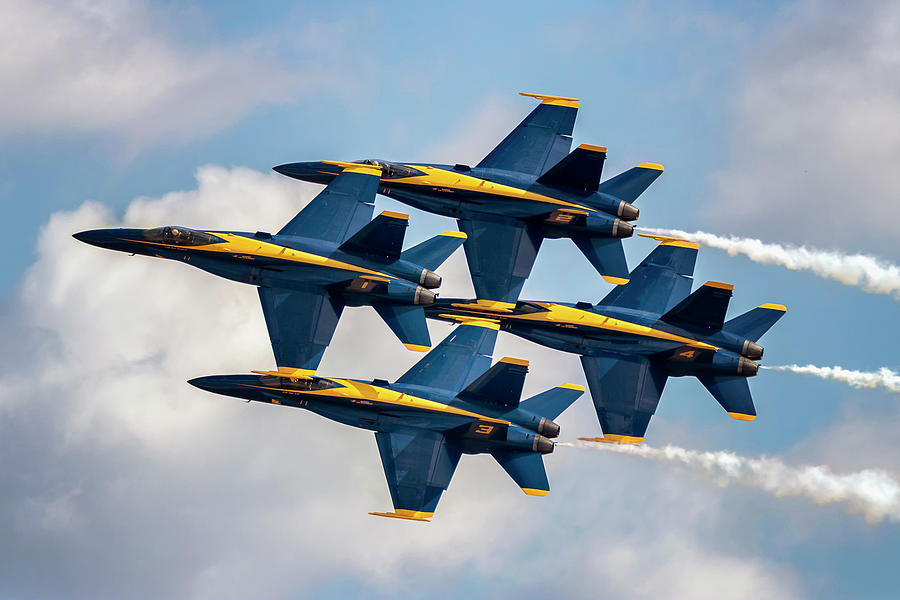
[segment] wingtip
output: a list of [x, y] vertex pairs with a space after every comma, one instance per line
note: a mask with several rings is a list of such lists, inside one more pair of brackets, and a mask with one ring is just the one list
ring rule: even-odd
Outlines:
[[664, 171], [663, 165], [655, 163], [644, 162], [636, 166], [639, 168], [651, 169], [653, 170]]
[[624, 285], [629, 283], [630, 279], [628, 278], [617, 277], [605, 275], [600, 276], [608, 283], [616, 285]]
[[762, 308], [784, 312], [787, 310], [785, 306], [780, 304], [766, 303], [759, 306], [758, 308]]
[[523, 492], [527, 495], [534, 496], [545, 496], [549, 494], [549, 490], [536, 489], [532, 488], [521, 488]]
[[565, 383], [557, 387], [564, 389], [569, 389], [581, 392], [583, 393], [585, 390], [584, 386], [577, 384], [569, 383]]
[[753, 421], [756, 417], [756, 415], [752, 415], [746, 414], [741, 413], [729, 412], [729, 416], [735, 420], [744, 421]]
[[430, 346], [407, 343], [402, 344], [409, 350], [419, 352], [427, 352], [431, 348]]
[[399, 509], [393, 512], [369, 512], [368, 515], [383, 517], [423, 522], [431, 522], [430, 519], [434, 513]]
[[576, 98], [543, 94], [524, 92], [520, 92], [519, 95], [527, 97], [530, 97], [541, 100], [542, 104], [562, 106], [577, 108], [579, 107], [580, 99]]
[[677, 237], [653, 234], [647, 234], [641, 233], [637, 236], [659, 241], [664, 246], [669, 246], [682, 247], [692, 249], [699, 250], [699, 243], [689, 241]]
[[464, 240], [467, 239], [467, 234], [463, 232], [459, 231], [449, 231], [449, 230], [439, 234], [440, 236], [449, 237], [459, 238]]

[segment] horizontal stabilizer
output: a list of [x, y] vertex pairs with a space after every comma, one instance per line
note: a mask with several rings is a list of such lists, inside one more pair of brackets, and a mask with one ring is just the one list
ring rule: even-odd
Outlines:
[[451, 392], [455, 394], [462, 390], [480, 375], [489, 369], [499, 327], [492, 323], [472, 321], [468, 324], [459, 325], [437, 346], [421, 359], [398, 380], [397, 384], [417, 385], [426, 386]]
[[663, 166], [651, 163], [643, 163], [600, 184], [596, 191], [633, 204], [639, 196], [663, 173]]
[[621, 285], [629, 282], [629, 275], [623, 246], [620, 239], [604, 237], [591, 237], [584, 235], [573, 236], [573, 241], [596, 270], [608, 283]]
[[467, 236], [464, 232], [446, 231], [403, 252], [399, 258], [433, 271], [446, 261], [449, 256], [465, 242]]
[[550, 489], [542, 455], [535, 452], [507, 451], [496, 451], [491, 453], [501, 466], [526, 494], [530, 495], [543, 496], [548, 494]]
[[388, 262], [393, 262], [400, 257], [406, 230], [408, 226], [408, 215], [389, 211], [384, 211], [367, 224], [340, 246], [340, 250], [351, 254], [367, 256]]
[[698, 252], [698, 244], [677, 239], [665, 240], [647, 256], [630, 274], [630, 282], [612, 289], [600, 303], [602, 305], [636, 309], [661, 315], [689, 295], [692, 283], [692, 277]]
[[727, 331], [755, 342], [771, 328], [785, 313], [786, 309], [783, 305], [775, 304], [764, 304], [726, 322], [723, 328]]
[[545, 172], [549, 166], [557, 163], [570, 152], [573, 131], [579, 103], [577, 99], [537, 94], [521, 94], [540, 99], [541, 103], [480, 162], [476, 167], [509, 170], [536, 176]]
[[693, 330], [716, 331], [722, 329], [728, 306], [732, 295], [733, 285], [712, 281], [708, 281], [665, 314], [662, 318], [666, 322]]
[[567, 187], [594, 192], [598, 189], [607, 150], [603, 147], [582, 144], [542, 175], [537, 181], [542, 184], [557, 187]]
[[568, 383], [545, 391], [524, 401], [519, 405], [522, 409], [551, 420], [555, 419], [577, 400], [584, 392], [584, 387]]
[[746, 377], [736, 376], [703, 375], [697, 377], [700, 381], [732, 418], [739, 420], [750, 421], [756, 418], [756, 412], [749, 387], [749, 383]]
[[528, 370], [528, 361], [506, 357], [494, 365], [460, 393], [458, 397], [463, 400], [484, 405], [493, 405], [513, 409], [518, 407], [524, 383]]
[[372, 305], [393, 332], [408, 349], [418, 351], [427, 351], [431, 345], [430, 336], [428, 331], [424, 309], [420, 306], [398, 305], [385, 303]]

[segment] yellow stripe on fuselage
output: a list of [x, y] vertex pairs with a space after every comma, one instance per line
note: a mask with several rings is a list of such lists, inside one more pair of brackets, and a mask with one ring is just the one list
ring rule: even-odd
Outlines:
[[501, 320], [522, 321], [564, 325], [569, 324], [583, 326], [682, 343], [689, 346], [702, 349], [717, 350], [718, 347], [699, 341], [645, 326], [587, 311], [550, 303], [532, 303], [538, 306], [548, 309], [548, 311], [525, 314], [510, 314], [505, 311], [488, 312], [485, 305], [468, 304], [453, 304], [455, 308], [471, 309], [480, 313], [478, 317], [486, 319], [491, 318]]
[[[384, 388], [354, 381], [334, 378], [326, 378], [342, 387], [313, 391], [303, 391], [302, 395], [307, 396], [311, 395], [337, 398], [370, 403], [376, 402], [419, 409], [423, 410], [470, 417], [483, 421], [500, 424], [509, 425], [509, 421], [489, 417], [445, 404]], [[265, 386], [249, 386], [258, 388], [283, 392], [285, 389]]]
[[226, 240], [219, 243], [195, 246], [183, 246], [142, 240], [141, 243], [149, 244], [182, 251], [197, 250], [227, 254], [234, 254], [254, 257], [275, 259], [311, 265], [331, 268], [385, 277], [389, 279], [396, 279], [394, 276], [348, 263], [332, 259], [312, 253], [301, 251], [251, 238], [230, 233], [220, 233], [206, 232]]
[[382, 179], [382, 184], [388, 186], [397, 183], [419, 186], [441, 188], [451, 191], [462, 191], [492, 195], [574, 208], [594, 212], [592, 208], [531, 192], [515, 187], [497, 183], [451, 171], [429, 166], [415, 165], [407, 165], [426, 174], [424, 175], [402, 178]]

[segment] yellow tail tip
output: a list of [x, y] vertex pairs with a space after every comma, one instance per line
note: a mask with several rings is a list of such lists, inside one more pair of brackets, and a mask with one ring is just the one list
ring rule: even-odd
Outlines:
[[729, 412], [729, 416], [735, 420], [746, 421], [753, 421], [756, 417], [756, 415], [751, 415], [739, 413]]
[[607, 282], [611, 284], [618, 285], [623, 285], [629, 283], [630, 279], [610, 276], [604, 275], [600, 276]]
[[464, 239], [467, 239], [467, 234], [463, 232], [459, 231], [445, 231], [438, 235], [446, 237], [452, 237]]
[[502, 357], [499, 362], [504, 363], [511, 364], [528, 367], [529, 365], [529, 361], [524, 359], [520, 359], [511, 357]]
[[413, 351], [422, 352], [427, 352], [430, 348], [430, 346], [421, 345], [405, 343], [403, 345], [409, 350]]
[[570, 383], [566, 383], [559, 386], [558, 385], [559, 388], [576, 390], [577, 391], [584, 392], [585, 390], [584, 386], [576, 384]]
[[520, 96], [530, 97], [541, 100], [543, 104], [563, 106], [574, 108], [578, 108], [579, 106], [580, 99], [576, 98], [542, 94], [524, 92], [520, 92]]
[[759, 306], [761, 308], [780, 311], [785, 313], [787, 309], [784, 305], [770, 303], [766, 303]]
[[407, 510], [403, 509], [399, 509], [393, 512], [368, 512], [369, 515], [392, 518], [425, 522], [429, 522], [434, 513]]
[[524, 493], [528, 495], [535, 496], [545, 496], [549, 494], [549, 490], [545, 490], [529, 488], [521, 488]]
[[654, 163], [644, 162], [636, 166], [639, 168], [643, 168], [661, 171], [664, 171], [664, 167], [660, 164]]

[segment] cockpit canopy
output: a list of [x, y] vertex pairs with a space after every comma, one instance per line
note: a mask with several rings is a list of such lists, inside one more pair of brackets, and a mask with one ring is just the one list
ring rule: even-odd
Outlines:
[[147, 241], [184, 246], [196, 246], [220, 243], [226, 241], [219, 237], [205, 232], [177, 226], [166, 226], [143, 231], [143, 236]]
[[394, 179], [412, 177], [424, 175], [425, 173], [414, 168], [404, 165], [380, 160], [368, 159], [353, 161], [359, 164], [363, 164], [381, 167], [382, 171], [382, 179]]
[[260, 382], [263, 386], [287, 390], [302, 391], [317, 391], [339, 387], [341, 385], [327, 379], [317, 377], [292, 379], [286, 377], [265, 375], [260, 377]]

